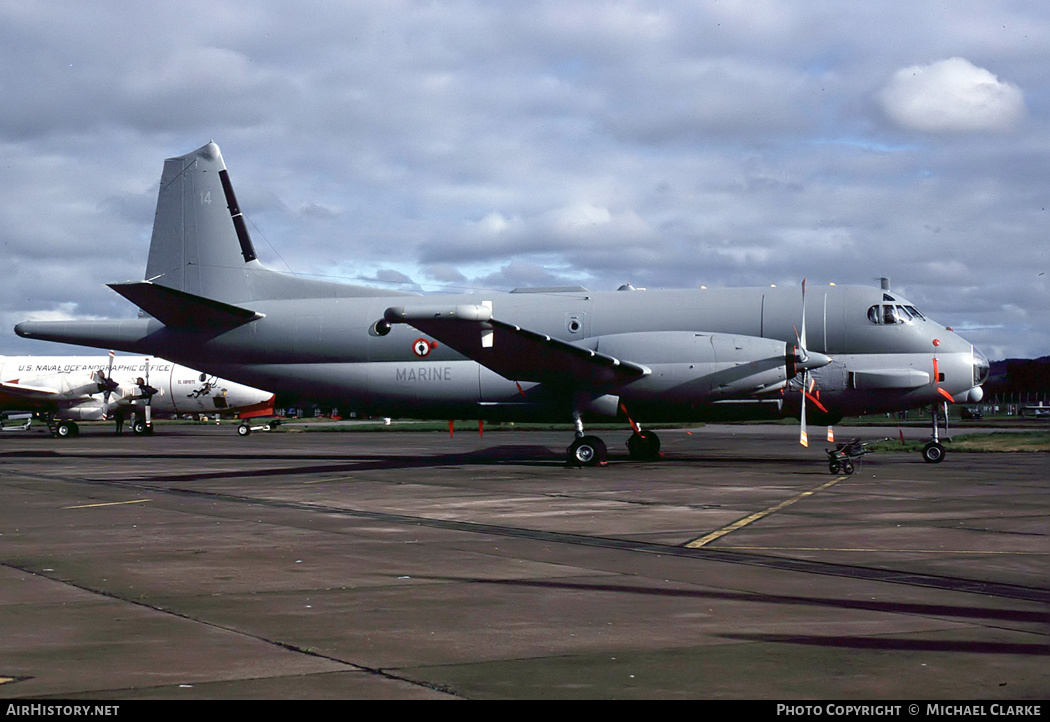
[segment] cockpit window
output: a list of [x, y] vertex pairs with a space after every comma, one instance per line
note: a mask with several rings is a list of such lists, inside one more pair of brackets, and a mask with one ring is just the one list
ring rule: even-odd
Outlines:
[[870, 322], [877, 325], [892, 325], [910, 323], [914, 321], [926, 321], [925, 317], [913, 306], [887, 303], [873, 305], [869, 308], [867, 314]]
[[925, 321], [926, 320], [925, 316], [918, 311], [914, 306], [906, 306], [905, 308], [909, 311], [916, 320], [921, 320]]

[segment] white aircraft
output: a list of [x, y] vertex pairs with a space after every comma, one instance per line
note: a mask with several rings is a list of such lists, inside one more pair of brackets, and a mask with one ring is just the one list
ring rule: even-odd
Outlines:
[[116, 357], [112, 352], [107, 356], [34, 357], [0, 357], [0, 411], [21, 413], [27, 429], [32, 415], [43, 419], [55, 437], [66, 437], [78, 434], [77, 421], [115, 419], [117, 433], [121, 432], [124, 419], [131, 417], [131, 430], [138, 435], [152, 433], [152, 414], [179, 415], [185, 414], [234, 415], [244, 419], [273, 414], [274, 394], [222, 379], [161, 359], [146, 357]]

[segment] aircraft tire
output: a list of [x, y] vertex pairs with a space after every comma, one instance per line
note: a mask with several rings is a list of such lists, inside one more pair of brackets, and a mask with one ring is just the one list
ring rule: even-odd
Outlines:
[[251, 434], [251, 427], [246, 423], [238, 426], [237, 430], [237, 434], [240, 436], [245, 437]]
[[574, 440], [567, 450], [569, 465], [578, 467], [603, 465], [607, 464], [607, 448], [605, 444], [600, 438], [593, 436], [583, 436]]
[[62, 421], [57, 424], [55, 428], [55, 436], [59, 438], [66, 438], [76, 436], [78, 432], [78, 427], [74, 422], [68, 421]]
[[928, 463], [940, 463], [944, 458], [946, 452], [943, 446], [936, 442], [930, 442], [924, 446], [921, 452], [924, 460]]
[[627, 447], [631, 458], [637, 460], [650, 461], [658, 458], [660, 453], [661, 443], [659, 437], [653, 432], [649, 431], [641, 434], [637, 433], [633, 433], [627, 442]]
[[132, 430], [135, 435], [150, 435], [153, 431], [152, 425], [147, 425], [143, 420], [136, 419], [132, 425]]

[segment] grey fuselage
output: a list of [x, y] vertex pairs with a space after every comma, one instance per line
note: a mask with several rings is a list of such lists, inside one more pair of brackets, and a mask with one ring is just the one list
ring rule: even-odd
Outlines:
[[[168, 327], [153, 319], [20, 325], [20, 334], [157, 355], [278, 394], [279, 403], [315, 403], [367, 414], [429, 418], [538, 419], [568, 422], [572, 397], [563, 388], [543, 389], [544, 384], [506, 379], [409, 325], [395, 325], [383, 336], [375, 331], [387, 308], [423, 300], [451, 305], [491, 302], [493, 316], [536, 332], [645, 365], [652, 373], [612, 390], [633, 416], [648, 423], [733, 418], [771, 418], [799, 413], [800, 393], [719, 393], [707, 379], [719, 370], [712, 339], [763, 340], [797, 344], [803, 313], [799, 289], [767, 288], [592, 292], [584, 290], [430, 297], [405, 295], [255, 300], [249, 305], [264, 317], [226, 332]], [[832, 356], [832, 363], [811, 371], [829, 418], [926, 406], [943, 400], [931, 376], [935, 356], [943, 379], [939, 385], [959, 401], [977, 400], [974, 391], [987, 373], [987, 362], [973, 346], [946, 327], [917, 315], [904, 322], [881, 324], [869, 319], [869, 309], [889, 305], [915, 308], [906, 300], [877, 288], [834, 285], [810, 288], [806, 301], [807, 349]], [[740, 360], [723, 353], [721, 366], [746, 367], [757, 359], [776, 358], [776, 346], [765, 343]], [[595, 394], [608, 391], [582, 382], [577, 386]], [[416, 353], [419, 338], [428, 342], [425, 355]]]

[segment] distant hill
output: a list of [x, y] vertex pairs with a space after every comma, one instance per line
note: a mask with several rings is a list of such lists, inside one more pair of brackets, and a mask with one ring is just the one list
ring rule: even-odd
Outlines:
[[989, 380], [984, 385], [986, 397], [1000, 394], [1050, 394], [1050, 355], [1035, 359], [1008, 359], [991, 362]]

